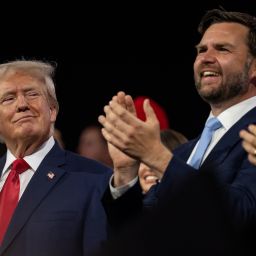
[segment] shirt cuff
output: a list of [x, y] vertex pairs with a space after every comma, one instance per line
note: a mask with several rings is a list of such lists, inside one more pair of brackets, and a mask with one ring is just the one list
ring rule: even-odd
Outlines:
[[128, 183], [119, 187], [113, 187], [112, 184], [113, 178], [114, 176], [112, 175], [109, 182], [110, 191], [113, 198], [114, 199], [116, 199], [120, 197], [128, 190], [135, 185], [138, 180], [138, 176], [136, 177]]

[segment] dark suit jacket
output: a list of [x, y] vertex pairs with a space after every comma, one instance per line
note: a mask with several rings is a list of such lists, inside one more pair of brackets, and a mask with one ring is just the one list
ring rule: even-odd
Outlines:
[[230, 129], [220, 140], [205, 160], [199, 170], [196, 170], [186, 164], [186, 162], [196, 143], [199, 138], [196, 139], [178, 148], [174, 153], [174, 158], [171, 160], [160, 185], [155, 190], [156, 200], [160, 200], [165, 197], [167, 189], [169, 194], [176, 193], [183, 187], [183, 183], [192, 176], [199, 175], [206, 175], [211, 176], [216, 186], [216, 192], [220, 192], [226, 209], [230, 214], [237, 228], [251, 227], [252, 223], [254, 226], [256, 222], [256, 166], [249, 163], [247, 154], [242, 147], [241, 140], [239, 136], [240, 130], [247, 129], [248, 125], [256, 122], [256, 109], [255, 107], [234, 124]]
[[[256, 123], [256, 107], [241, 118], [221, 139], [214, 148], [202, 165], [198, 171], [186, 164], [186, 162], [199, 138], [191, 141], [181, 146], [174, 151], [174, 156], [169, 165], [160, 183], [152, 188], [143, 200], [140, 189], [138, 189], [138, 184], [131, 189], [124, 195], [116, 200], [112, 200], [109, 189], [105, 192], [103, 199], [108, 218], [113, 230], [116, 231], [128, 219], [129, 215], [137, 216], [141, 209], [160, 209], [157, 213], [158, 218], [151, 219], [142, 227], [135, 230], [149, 230], [145, 233], [139, 235], [142, 239], [146, 237], [151, 239], [146, 246], [145, 241], [137, 239], [146, 247], [149, 246], [151, 253], [155, 249], [178, 246], [178, 249], [185, 249], [187, 244], [186, 241], [190, 240], [190, 246], [198, 246], [198, 241], [205, 241], [205, 246], [212, 249], [217, 247], [221, 239], [216, 239], [225, 229], [225, 235], [228, 234], [225, 240], [229, 246], [235, 236], [242, 234], [250, 234], [253, 229], [255, 233], [256, 213], [256, 167], [249, 163], [246, 152], [242, 147], [239, 135], [239, 130], [247, 128], [249, 124]], [[161, 235], [165, 226], [169, 237], [175, 238], [172, 243], [172, 238], [168, 243], [165, 235]], [[154, 222], [156, 222], [155, 229], [151, 233], [148, 227], [152, 227]], [[210, 185], [205, 186], [205, 179]], [[165, 247], [162, 242], [159, 246], [161, 240], [165, 241]], [[157, 234], [153, 239], [152, 238], [152, 234]], [[168, 215], [165, 213], [167, 207]], [[112, 255], [116, 255], [111, 250]], [[127, 205], [124, 211], [124, 205]]]
[[[112, 171], [108, 168], [94, 161], [63, 150], [55, 142], [54, 146], [44, 159], [38, 168], [27, 187], [18, 204], [0, 249], [0, 256], [78, 256], [86, 255], [106, 239], [106, 219], [104, 210], [101, 203], [102, 194], [106, 188]], [[4, 167], [6, 155], [0, 161], [0, 169]], [[52, 179], [48, 177], [49, 172], [55, 173]]]

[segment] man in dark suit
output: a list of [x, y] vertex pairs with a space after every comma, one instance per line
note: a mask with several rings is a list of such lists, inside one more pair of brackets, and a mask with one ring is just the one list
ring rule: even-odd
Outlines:
[[[183, 145], [172, 153], [161, 144], [159, 133], [159, 124], [151, 107], [148, 100], [144, 100], [144, 109], [146, 116], [146, 121], [144, 122], [136, 118], [133, 101], [131, 97], [122, 92], [118, 93], [104, 109], [106, 115], [98, 117], [100, 122], [104, 127], [103, 134], [108, 141], [114, 162], [115, 170], [110, 189], [106, 193], [104, 198], [107, 212], [111, 223], [118, 224], [123, 223], [117, 219], [126, 218], [131, 214], [136, 217], [136, 211], [143, 209], [141, 200], [144, 199], [144, 207], [158, 206], [164, 204], [169, 198], [178, 196], [192, 177], [205, 173], [211, 174], [216, 192], [220, 192], [221, 205], [225, 207], [224, 211], [232, 221], [236, 230], [245, 230], [255, 227], [256, 213], [256, 168], [248, 161], [246, 153], [242, 147], [239, 131], [250, 124], [256, 122], [256, 18], [244, 13], [230, 12], [214, 9], [206, 13], [198, 27], [202, 37], [197, 47], [197, 56], [194, 63], [194, 76], [197, 91], [204, 101], [210, 104], [211, 110], [208, 119], [215, 117], [220, 124], [219, 128], [214, 132], [211, 140], [200, 162], [199, 168], [193, 164], [193, 159], [199, 147], [198, 138]], [[153, 169], [158, 175], [162, 175], [161, 182], [157, 185], [143, 198], [140, 193], [137, 182], [137, 167], [139, 160]], [[120, 209], [119, 205], [128, 205], [125, 210]], [[121, 153], [118, 149], [125, 153]]]
[[[88, 255], [106, 239], [106, 217], [101, 202], [102, 194], [106, 188], [112, 171], [97, 162], [77, 155], [62, 149], [53, 138], [54, 126], [58, 111], [58, 103], [52, 78], [54, 67], [47, 63], [36, 61], [25, 61], [15, 61], [0, 65], [0, 133], [7, 147], [7, 152], [0, 160], [1, 177], [0, 186], [1, 191], [0, 196], [0, 233], [1, 237], [0, 256], [7, 256], [15, 255], [24, 256], [53, 256]], [[18, 175], [19, 179], [18, 203], [11, 217], [6, 211], [12, 199], [5, 198], [11, 186], [7, 178], [12, 171], [12, 163], [16, 158], [28, 164], [27, 170]]]

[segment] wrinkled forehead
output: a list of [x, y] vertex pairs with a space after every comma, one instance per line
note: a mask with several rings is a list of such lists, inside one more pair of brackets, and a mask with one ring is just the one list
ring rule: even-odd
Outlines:
[[0, 77], [0, 94], [2, 95], [8, 93], [14, 93], [18, 91], [24, 91], [35, 90], [39, 91], [45, 95], [47, 95], [47, 92], [46, 87], [43, 83], [43, 82], [40, 78], [29, 75], [31, 74], [26, 74], [22, 72], [12, 72]]

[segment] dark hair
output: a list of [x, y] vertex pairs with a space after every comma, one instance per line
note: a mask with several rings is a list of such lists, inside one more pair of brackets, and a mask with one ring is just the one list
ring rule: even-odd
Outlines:
[[188, 141], [186, 137], [181, 133], [172, 129], [164, 129], [166, 130], [161, 130], [160, 134], [161, 140], [161, 141], [163, 144], [165, 146], [170, 150], [172, 151], [177, 147], [182, 144], [187, 142]]
[[225, 22], [232, 22], [241, 24], [249, 28], [248, 39], [247, 43], [248, 45], [249, 50], [253, 57], [256, 57], [256, 17], [250, 15], [246, 13], [237, 12], [233, 12], [217, 9], [214, 9], [207, 11], [205, 15], [202, 18], [200, 23], [198, 27], [198, 31], [202, 36], [208, 28], [213, 24]]

